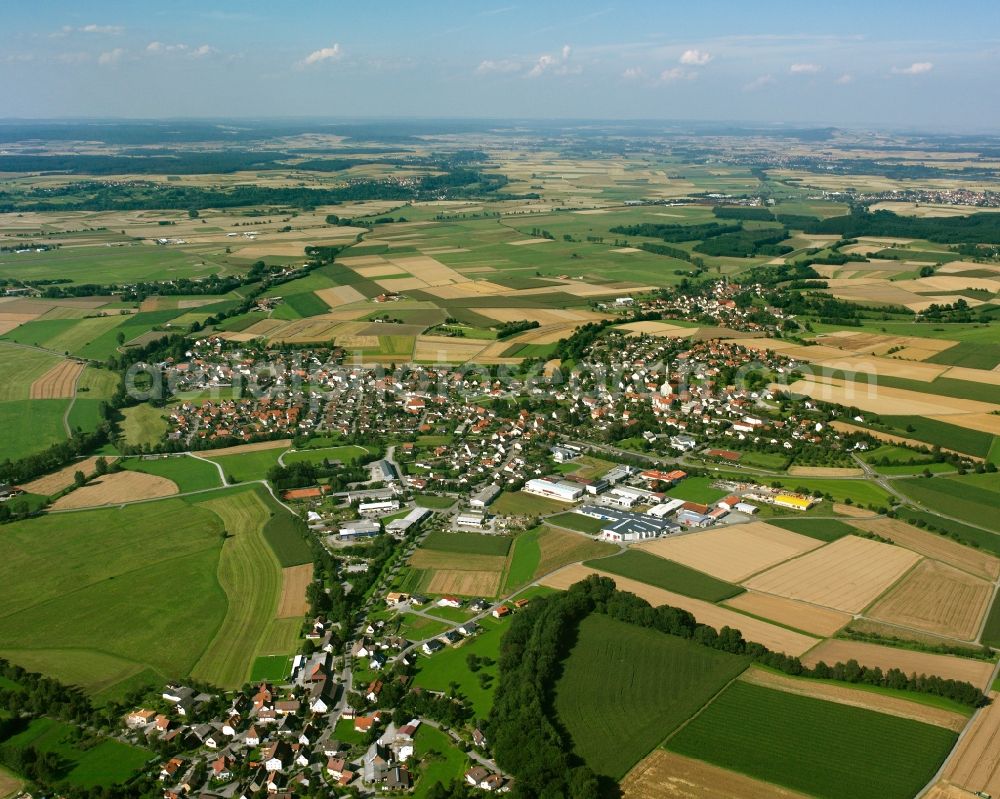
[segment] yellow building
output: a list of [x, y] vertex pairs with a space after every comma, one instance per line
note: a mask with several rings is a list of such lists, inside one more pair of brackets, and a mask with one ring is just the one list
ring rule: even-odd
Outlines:
[[774, 497], [773, 504], [775, 505], [802, 511], [806, 511], [814, 505], [817, 500], [810, 497], [804, 497], [796, 495], [781, 494]]

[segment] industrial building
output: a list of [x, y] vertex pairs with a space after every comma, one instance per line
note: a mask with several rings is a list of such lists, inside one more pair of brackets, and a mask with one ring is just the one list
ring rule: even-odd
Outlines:
[[606, 521], [607, 525], [602, 528], [600, 539], [617, 542], [628, 542], [655, 538], [680, 530], [679, 526], [672, 522], [638, 513], [601, 506], [585, 505], [576, 511], [589, 517]]
[[583, 487], [576, 483], [564, 480], [555, 481], [542, 478], [529, 479], [523, 488], [527, 492], [564, 502], [573, 502], [580, 498], [584, 492]]

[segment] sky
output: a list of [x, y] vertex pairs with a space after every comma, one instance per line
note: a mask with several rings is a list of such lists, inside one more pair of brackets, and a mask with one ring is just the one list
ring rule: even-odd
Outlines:
[[1000, 3], [995, 0], [875, 0], [736, 2], [730, 0], [605, 2], [548, 0], [382, 1], [374, 3], [309, 0], [281, 3], [252, 0], [87, 0], [4, 0], [0, 5], [0, 116], [27, 118], [94, 117], [455, 117], [720, 120], [979, 132], [1000, 130]]

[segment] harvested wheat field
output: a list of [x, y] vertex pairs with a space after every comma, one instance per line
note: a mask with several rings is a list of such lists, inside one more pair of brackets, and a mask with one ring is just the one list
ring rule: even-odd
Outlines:
[[562, 323], [579, 323], [604, 319], [607, 315], [585, 310], [532, 308], [477, 308], [471, 309], [475, 312], [501, 322], [515, 322], [522, 321], [528, 318], [538, 321], [540, 325], [546, 325]]
[[539, 244], [550, 243], [553, 239], [541, 238], [531, 238], [516, 241], [508, 242], [507, 243], [512, 246], [522, 246]]
[[960, 741], [942, 772], [942, 780], [973, 792], [979, 791], [994, 796], [1000, 796], [1000, 715], [1000, 693], [992, 692], [990, 696], [991, 704], [978, 712], [967, 733]]
[[859, 613], [921, 559], [919, 555], [906, 549], [853, 536], [847, 536], [819, 549], [777, 566], [746, 581], [744, 586], [764, 592], [812, 603], [852, 613]]
[[367, 255], [365, 256], [354, 256], [340, 257], [336, 258], [336, 262], [353, 268], [369, 266], [384, 265], [388, 262], [380, 255]]
[[165, 478], [139, 472], [122, 471], [97, 478], [92, 482], [61, 497], [51, 505], [53, 510], [67, 510], [85, 508], [159, 498], [177, 494], [179, 490], [176, 484]]
[[365, 300], [365, 296], [352, 286], [340, 286], [316, 290], [314, 293], [330, 307], [333, 308]]
[[924, 560], [870, 609], [866, 614], [874, 619], [907, 627], [912, 627], [936, 634], [971, 641], [976, 639], [992, 598], [993, 584], [937, 561]]
[[737, 678], [745, 682], [790, 693], [872, 710], [899, 717], [911, 719], [957, 731], [963, 730], [969, 718], [964, 714], [917, 702], [869, 691], [864, 691], [840, 685], [833, 685], [814, 680], [793, 677], [752, 666]]
[[786, 598], [754, 591], [747, 591], [723, 602], [726, 606], [788, 626], [818, 636], [829, 637], [848, 624], [852, 618], [850, 614]]
[[467, 278], [444, 264], [429, 256], [423, 255], [422, 256], [398, 257], [389, 258], [390, 262], [416, 278], [420, 279], [430, 286], [434, 286], [449, 283], [459, 283], [466, 282]]
[[653, 321], [645, 321], [643, 322], [634, 322], [620, 325], [619, 329], [630, 332], [635, 335], [644, 335], [674, 337], [684, 337], [689, 336], [696, 332], [698, 328], [682, 327], [668, 323]]
[[823, 467], [793, 466], [788, 469], [788, 474], [792, 476], [831, 477], [850, 477], [863, 476], [864, 472], [861, 468], [841, 467]]
[[801, 658], [803, 663], [810, 667], [821, 661], [831, 665], [853, 659], [868, 667], [878, 667], [885, 671], [896, 667], [907, 674], [932, 675], [969, 682], [983, 689], [987, 685], [992, 675], [994, 663], [949, 655], [941, 655], [914, 651], [856, 641], [830, 639], [821, 643]]
[[925, 350], [932, 354], [940, 352], [957, 345], [958, 341], [911, 336], [897, 336], [884, 334], [864, 333], [849, 331], [838, 331], [833, 333], [817, 336], [815, 342], [844, 349], [860, 354], [886, 355], [890, 349], [901, 347], [905, 349], [894, 353], [897, 357], [908, 349]]
[[931, 382], [951, 367], [945, 365], [924, 363], [876, 356], [854, 356], [843, 353], [838, 357], [817, 359], [811, 359], [819, 365], [827, 368], [886, 377], [897, 377], [926, 382]]
[[233, 446], [224, 448], [203, 451], [200, 456], [211, 458], [228, 455], [233, 455], [272, 449], [282, 448], [286, 449], [290, 448], [292, 443], [291, 439], [280, 439]]
[[426, 288], [427, 284], [422, 279], [411, 277], [405, 277], [401, 278], [385, 278], [374, 281], [387, 291], [397, 293]]
[[954, 366], [945, 372], [942, 377], [992, 385], [1000, 386], [1000, 370], [996, 369], [990, 370]]
[[30, 399], [51, 399], [72, 398], [75, 393], [77, 380], [85, 368], [85, 364], [71, 360], [62, 360], [34, 381], [30, 387]]
[[973, 794], [969, 791], [952, 784], [940, 781], [932, 786], [921, 799], [972, 799]]
[[852, 505], [848, 505], [843, 503], [833, 503], [833, 510], [835, 514], [853, 518], [859, 518], [864, 519], [876, 516], [875, 512]]
[[873, 533], [929, 557], [988, 580], [996, 580], [1000, 575], [1000, 559], [984, 552], [955, 542], [945, 537], [925, 531], [897, 519], [878, 518], [861, 521], [851, 521], [851, 525], [867, 532]]
[[464, 596], [495, 596], [499, 593], [501, 573], [493, 571], [444, 570], [435, 570], [426, 585], [422, 585], [422, 590], [435, 594], [454, 594]]
[[942, 416], [958, 414], [988, 414], [1000, 409], [1000, 405], [881, 386], [874, 383], [847, 381], [831, 378], [808, 377], [790, 384], [786, 389], [791, 393], [804, 395], [827, 402], [856, 407], [876, 414], [895, 415]]
[[[369, 278], [380, 278], [398, 275], [400, 271], [395, 265], [384, 262], [368, 266], [352, 266], [353, 271], [361, 276]], [[374, 258], [377, 256], [362, 256], [362, 259]]]
[[748, 524], [731, 525], [682, 536], [655, 540], [639, 544], [637, 548], [645, 550], [652, 554], [678, 562], [730, 582], [741, 582], [753, 574], [821, 546], [821, 541], [781, 529], [763, 522], [756, 522]]
[[276, 614], [277, 619], [301, 617], [309, 611], [309, 603], [306, 597], [306, 591], [313, 578], [313, 564], [309, 563], [296, 566], [282, 568], [282, 590]]
[[809, 799], [805, 795], [694, 759], [660, 749], [656, 749], [632, 769], [620, 784], [625, 799]]
[[504, 556], [449, 552], [443, 551], [418, 548], [409, 559], [408, 564], [414, 568], [423, 569], [460, 570], [464, 568], [474, 571], [494, 571], [499, 572], [503, 570], [508, 559]]
[[715, 604], [681, 595], [628, 578], [608, 573], [579, 564], [573, 564], [541, 579], [540, 583], [549, 587], [563, 590], [592, 574], [596, 574], [611, 578], [620, 590], [630, 592], [644, 599], [654, 606], [668, 605], [684, 609], [692, 613], [699, 622], [720, 629], [725, 626], [740, 630], [747, 640], [760, 643], [771, 649], [793, 655], [801, 655], [817, 643], [817, 639], [743, 614]]
[[468, 361], [480, 353], [486, 346], [487, 342], [446, 337], [420, 336], [417, 340], [413, 357], [416, 362], [438, 362], [451, 363]]
[[[75, 473], [79, 471], [88, 476], [94, 474], [98, 455], [71, 464], [53, 473], [42, 477], [20, 486], [25, 492], [42, 495], [51, 495], [63, 490], [73, 484]], [[105, 458], [109, 464], [117, 459], [113, 456]]]

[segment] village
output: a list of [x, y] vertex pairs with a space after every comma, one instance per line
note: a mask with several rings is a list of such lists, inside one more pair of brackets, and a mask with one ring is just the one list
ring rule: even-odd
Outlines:
[[[806, 513], [824, 497], [755, 480], [749, 467], [745, 480], [712, 477], [713, 463], [732, 461], [736, 448], [781, 454], [811, 449], [847, 453], [866, 445], [834, 430], [810, 400], [791, 403], [771, 386], [774, 376], [792, 374], [797, 362], [764, 349], [718, 340], [694, 341], [613, 330], [594, 343], [569, 373], [501, 375], [496, 368], [414, 367], [392, 373], [379, 366], [351, 366], [335, 349], [291, 351], [208, 338], [194, 341], [184, 360], [162, 362], [169, 385], [190, 398], [171, 404], [169, 440], [201, 446], [284, 438], [307, 454], [310, 440], [336, 441], [344, 459], [324, 457], [321, 467], [296, 470], [285, 462], [280, 499], [304, 519], [345, 592], [364, 590], [364, 601], [348, 621], [318, 611], [306, 626], [304, 647], [287, 668], [229, 695], [189, 685], [171, 685], [123, 719], [124, 735], [163, 754], [159, 775], [166, 799], [188, 796], [237, 797], [351, 789], [362, 794], [409, 791], [414, 785], [414, 741], [421, 727], [433, 727], [466, 754], [468, 787], [487, 793], [509, 791], [510, 780], [491, 759], [483, 721], [460, 692], [423, 689], [413, 681], [426, 663], [496, 630], [531, 602], [531, 591], [488, 598], [415, 589], [405, 578], [408, 559], [431, 537], [468, 535], [503, 540], [544, 523], [578, 537], [617, 546], [754, 521], [764, 509]], [[253, 400], [231, 390], [244, 379], [253, 386]]]

